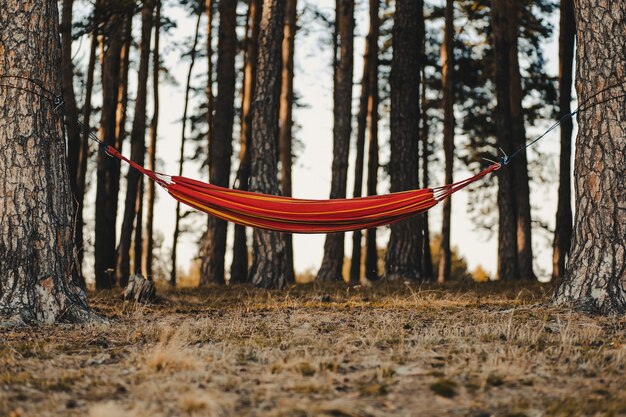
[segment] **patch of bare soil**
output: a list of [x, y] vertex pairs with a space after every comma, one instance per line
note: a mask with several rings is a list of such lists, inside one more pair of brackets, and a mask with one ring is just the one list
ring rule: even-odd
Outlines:
[[110, 318], [110, 324], [44, 326], [0, 331], [0, 416], [78, 416], [107, 417], [144, 416], [467, 416], [626, 415], [626, 319], [589, 317], [547, 306], [549, 285], [511, 286], [505, 284], [457, 285], [441, 287], [378, 284], [373, 288], [353, 288], [306, 285], [283, 291], [264, 291], [241, 287], [170, 291], [160, 287], [160, 302], [147, 306], [124, 304], [118, 292], [91, 293], [92, 308]]

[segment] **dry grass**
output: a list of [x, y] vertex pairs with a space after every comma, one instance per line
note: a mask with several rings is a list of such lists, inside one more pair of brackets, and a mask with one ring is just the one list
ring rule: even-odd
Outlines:
[[550, 286], [510, 287], [502, 284], [454, 285], [442, 287], [379, 284], [371, 288], [324, 287], [314, 284], [283, 291], [261, 291], [245, 287], [171, 291], [161, 288], [162, 301], [152, 306], [123, 305], [116, 293], [91, 294], [93, 308], [110, 318], [112, 323], [82, 326], [63, 325], [0, 331], [0, 416], [88, 416], [97, 417], [188, 416], [380, 416], [453, 415], [457, 416], [626, 415], [626, 319], [589, 317], [545, 306]]

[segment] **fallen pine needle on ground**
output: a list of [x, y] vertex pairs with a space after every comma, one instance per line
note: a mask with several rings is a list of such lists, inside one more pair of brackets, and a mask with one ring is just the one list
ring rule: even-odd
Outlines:
[[268, 291], [238, 286], [174, 290], [159, 287], [159, 302], [149, 305], [124, 304], [119, 292], [101, 292], [89, 294], [93, 310], [111, 319], [109, 324], [42, 326], [0, 330], [0, 416], [89, 416], [96, 417], [165, 416], [529, 416], [625, 415], [626, 411], [626, 319], [592, 317], [548, 306], [551, 285], [498, 283], [478, 284], [450, 284], [443, 287], [379, 283], [370, 288], [308, 284], [281, 291]]

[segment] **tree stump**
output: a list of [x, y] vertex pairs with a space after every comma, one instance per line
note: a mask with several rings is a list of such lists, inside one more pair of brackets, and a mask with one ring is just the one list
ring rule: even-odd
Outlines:
[[135, 303], [148, 303], [154, 301], [156, 298], [156, 289], [153, 282], [145, 278], [139, 274], [129, 276], [129, 281], [124, 291], [124, 300], [129, 301], [134, 300]]

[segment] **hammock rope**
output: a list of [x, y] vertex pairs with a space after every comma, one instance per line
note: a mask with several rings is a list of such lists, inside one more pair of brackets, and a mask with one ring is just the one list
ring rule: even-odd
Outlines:
[[[180, 176], [172, 176], [149, 170], [125, 157], [116, 149], [93, 134], [74, 114], [70, 116], [105, 153], [126, 163], [162, 187], [176, 200], [195, 209], [224, 220], [245, 226], [282, 232], [308, 234], [342, 232], [379, 227], [397, 222], [430, 209], [456, 192], [508, 164], [520, 153], [540, 140], [566, 120], [580, 112], [625, 95], [614, 96], [604, 100], [589, 104], [603, 93], [626, 83], [622, 81], [598, 92], [584, 102], [573, 112], [565, 115], [540, 136], [516, 150], [509, 156], [500, 149], [503, 154], [499, 162], [489, 160], [491, 165], [477, 174], [467, 179], [439, 187], [398, 192], [389, 194], [347, 199], [313, 200], [263, 194], [220, 187], [207, 183]], [[62, 97], [53, 93], [37, 81], [18, 76], [0, 75], [0, 79], [12, 78], [29, 82], [41, 90], [35, 91], [23, 86], [4, 84], [0, 86], [28, 92], [52, 102], [54, 109], [66, 114]]]

